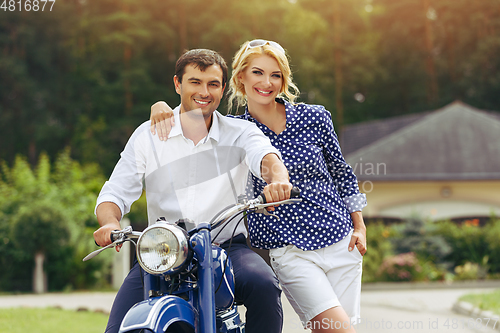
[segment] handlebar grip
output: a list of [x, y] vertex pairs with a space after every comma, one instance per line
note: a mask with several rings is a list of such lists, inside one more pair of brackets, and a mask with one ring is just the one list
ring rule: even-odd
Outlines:
[[296, 198], [300, 197], [300, 189], [298, 187], [294, 186], [291, 191], [290, 198]]
[[[110, 236], [111, 243], [112, 243], [119, 238], [118, 237], [116, 234], [111, 233]], [[100, 245], [94, 240], [95, 245], [100, 247]], [[120, 231], [118, 230], [113, 230], [116, 231]]]
[[[291, 189], [290, 198], [298, 198], [300, 195], [300, 189], [297, 187], [295, 186]], [[263, 204], [267, 203], [265, 196], [262, 192], [258, 197], [261, 203]]]
[[[115, 234], [112, 232], [111, 231], [110, 238], [110, 239], [112, 243], [118, 239], [119, 238], [117, 234]], [[120, 231], [118, 230], [113, 230], [116, 231]]]

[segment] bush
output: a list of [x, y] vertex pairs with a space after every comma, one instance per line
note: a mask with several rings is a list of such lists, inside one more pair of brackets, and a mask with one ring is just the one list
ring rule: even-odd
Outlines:
[[487, 245], [489, 272], [492, 273], [500, 274], [500, 219], [492, 218], [488, 224], [483, 228], [485, 236], [484, 240]]
[[425, 223], [422, 219], [416, 218], [411, 218], [403, 224], [396, 227], [399, 231], [393, 239], [394, 248], [396, 253], [403, 253], [414, 252], [421, 260], [446, 265], [446, 257], [451, 253], [452, 249], [446, 240], [440, 235], [435, 233], [435, 226], [430, 223]]
[[487, 269], [480, 265], [476, 263], [466, 262], [464, 265], [456, 266], [454, 270], [455, 272], [455, 280], [472, 280], [483, 279], [486, 277]]
[[393, 255], [393, 250], [392, 245], [389, 239], [394, 232], [390, 227], [386, 226], [381, 222], [374, 223], [370, 223], [367, 227], [367, 253], [364, 258], [363, 263], [363, 274], [362, 276], [363, 282], [372, 282], [377, 281], [377, 272], [383, 261], [387, 257]]
[[415, 253], [411, 252], [388, 257], [384, 259], [382, 264], [378, 270], [377, 273], [378, 278], [384, 281], [414, 281], [421, 280], [422, 268], [417, 257]]
[[381, 222], [367, 224], [367, 235], [368, 251], [363, 263], [363, 282], [386, 281], [429, 281], [455, 279], [460, 280], [469, 279], [500, 278], [500, 219], [492, 218], [483, 228], [479, 224], [479, 220], [467, 220], [460, 224], [455, 222], [447, 221], [427, 223], [419, 219], [412, 218], [403, 223], [386, 226]]
[[464, 270], [467, 263], [469, 268], [472, 263], [480, 267], [478, 275], [484, 277], [490, 268], [492, 272], [500, 272], [500, 259], [497, 258], [500, 254], [500, 245], [497, 243], [500, 236], [500, 222], [492, 219], [489, 223], [482, 227], [472, 219], [461, 224], [449, 221], [441, 222], [437, 224], [436, 233], [440, 234], [446, 241], [451, 246], [452, 250], [446, 257], [453, 267], [461, 266]]

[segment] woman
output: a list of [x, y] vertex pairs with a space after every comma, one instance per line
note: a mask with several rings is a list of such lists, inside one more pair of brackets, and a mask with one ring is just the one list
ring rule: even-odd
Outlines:
[[[283, 161], [289, 170], [290, 182], [301, 189], [302, 204], [278, 206], [275, 213], [280, 219], [255, 214], [248, 217], [251, 246], [269, 250], [272, 265], [287, 297], [305, 327], [315, 332], [356, 332], [351, 324], [359, 321], [362, 259], [366, 251], [366, 231], [361, 212], [366, 203], [366, 197], [360, 193], [354, 173], [342, 156], [329, 111], [320, 105], [293, 104], [299, 91], [293, 83], [289, 63], [284, 49], [274, 41], [254, 40], [243, 44], [233, 59], [233, 73], [230, 81], [229, 107], [246, 105], [245, 114], [239, 117], [255, 123], [270, 138], [271, 142], [282, 154]], [[168, 113], [166, 103], [160, 102], [151, 107], [152, 130]], [[253, 178], [254, 196], [261, 192], [265, 183]], [[158, 127], [164, 138], [165, 128]]]

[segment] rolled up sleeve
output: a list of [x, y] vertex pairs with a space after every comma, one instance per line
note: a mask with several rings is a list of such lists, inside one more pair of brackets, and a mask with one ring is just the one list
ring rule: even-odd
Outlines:
[[127, 143], [116, 166], [111, 175], [109, 180], [106, 182], [101, 190], [96, 202], [95, 213], [100, 203], [107, 202], [111, 202], [116, 204], [120, 209], [123, 216], [130, 212], [131, 205], [141, 196], [143, 189], [143, 182], [145, 170], [145, 155], [142, 145], [149, 143], [144, 138], [147, 133], [143, 129], [145, 128], [144, 124], [136, 130]]
[[246, 152], [247, 163], [251, 172], [258, 178], [262, 179], [261, 170], [261, 163], [263, 158], [267, 155], [272, 153], [277, 155], [281, 159], [281, 154], [277, 148], [273, 147], [268, 137], [263, 134], [261, 130], [257, 128], [256, 124], [250, 124], [245, 130], [240, 139]]

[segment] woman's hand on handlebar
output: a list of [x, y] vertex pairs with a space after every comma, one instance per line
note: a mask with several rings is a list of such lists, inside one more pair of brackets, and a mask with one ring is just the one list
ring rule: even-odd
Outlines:
[[154, 136], [158, 130], [158, 136], [161, 141], [166, 141], [171, 130], [175, 123], [173, 115], [173, 111], [164, 101], [160, 101], [151, 106], [151, 113], [150, 117], [151, 123], [151, 132]]

